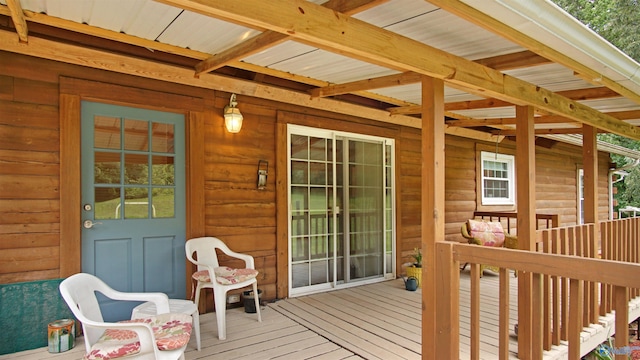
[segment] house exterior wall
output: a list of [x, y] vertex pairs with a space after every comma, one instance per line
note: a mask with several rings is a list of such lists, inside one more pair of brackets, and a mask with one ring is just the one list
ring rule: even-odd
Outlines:
[[[200, 157], [202, 169], [189, 169], [203, 177], [202, 188], [188, 189], [188, 194], [203, 194], [203, 206], [192, 206], [187, 210], [193, 236], [214, 235], [226, 241], [233, 250], [252, 254], [261, 273], [259, 280], [265, 300], [277, 297], [278, 282], [286, 281], [278, 271], [278, 264], [286, 250], [277, 238], [277, 193], [276, 173], [284, 170], [277, 167], [277, 124], [284, 122], [390, 137], [396, 139], [397, 251], [397, 266], [409, 260], [413, 248], [420, 246], [421, 180], [421, 130], [238, 95], [239, 106], [245, 117], [242, 132], [234, 135], [225, 131], [221, 114], [230, 94], [99, 71], [0, 51], [0, 172], [0, 280], [2, 284], [61, 278], [61, 265], [72, 260], [79, 272], [79, 261], [61, 252], [61, 214], [68, 210], [61, 205], [60, 188], [70, 177], [79, 178], [79, 174], [61, 173], [61, 146], [60, 77], [77, 78], [108, 84], [115, 84], [131, 90], [130, 99], [145, 99], [146, 91], [154, 91], [159, 98], [147, 99], [153, 108], [162, 109], [162, 93], [177, 94], [194, 99], [193, 104], [204, 104], [202, 108], [183, 110], [194, 111], [201, 120], [202, 140], [195, 139], [196, 130], [187, 141], [191, 158]], [[445, 206], [446, 240], [461, 241], [460, 226], [477, 208], [477, 182], [476, 161], [478, 152], [495, 150], [496, 144], [447, 135], [445, 173], [446, 181]], [[556, 142], [551, 148], [536, 146], [536, 202], [540, 212], [561, 214], [562, 225], [575, 224], [577, 211], [576, 172], [582, 161], [581, 148]], [[599, 153], [599, 207], [601, 220], [607, 219], [607, 182], [608, 154]], [[266, 191], [256, 189], [257, 164], [259, 160], [269, 161], [269, 173]], [[515, 154], [515, 143], [506, 139], [498, 147], [499, 152]]]

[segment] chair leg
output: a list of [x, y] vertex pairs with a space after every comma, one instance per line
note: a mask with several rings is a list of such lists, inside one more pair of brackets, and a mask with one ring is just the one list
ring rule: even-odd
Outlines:
[[218, 291], [214, 287], [214, 301], [218, 332], [218, 336], [219, 340], [226, 340], [226, 291], [222, 290]]
[[258, 290], [257, 286], [257, 282], [254, 282], [253, 284], [253, 288], [254, 298], [256, 310], [258, 317], [258, 321], [260, 322], [262, 321], [261, 318], [260, 303]]
[[200, 327], [199, 316], [199, 312], [196, 305], [196, 310], [192, 315], [193, 327], [195, 332], [197, 349], [199, 351], [201, 350], [201, 346]]
[[195, 298], [194, 302], [197, 308], [199, 309], [199, 303], [200, 295], [202, 288], [201, 289], [201, 284], [199, 281], [196, 287], [195, 294]]

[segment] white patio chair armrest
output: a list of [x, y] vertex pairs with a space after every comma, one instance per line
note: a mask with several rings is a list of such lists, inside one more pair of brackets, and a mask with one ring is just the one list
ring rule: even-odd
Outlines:
[[253, 256], [246, 254], [241, 254], [236, 252], [230, 251], [230, 252], [226, 254], [237, 259], [243, 260], [247, 269], [256, 269], [255, 264], [253, 260]]
[[131, 292], [133, 293], [116, 291], [115, 290], [109, 294], [104, 294], [114, 300], [134, 301], [149, 302], [153, 302], [156, 306], [157, 314], [170, 313], [169, 300], [167, 295], [163, 293], [159, 292], [148, 292], [150, 293], [142, 292]]
[[151, 326], [149, 324], [141, 323], [104, 323], [92, 321], [93, 320], [84, 319], [83, 324], [86, 326], [96, 328], [122, 330], [128, 330], [136, 332], [137, 335], [140, 342], [140, 353], [154, 353], [158, 351], [157, 347]]

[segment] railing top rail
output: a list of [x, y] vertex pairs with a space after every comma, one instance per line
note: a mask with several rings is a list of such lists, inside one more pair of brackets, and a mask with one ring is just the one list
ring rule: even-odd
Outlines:
[[[498, 217], [513, 218], [517, 218], [517, 212], [505, 212], [483, 211], [474, 211], [474, 216], [477, 217], [489, 216]], [[536, 219], [547, 219], [551, 220], [559, 216], [558, 214], [552, 214], [536, 213]]]
[[467, 262], [485, 264], [522, 271], [602, 283], [631, 288], [640, 288], [640, 277], [636, 275], [640, 272], [640, 264], [563, 255], [549, 254], [492, 247], [480, 246], [448, 242], [437, 242], [436, 247], [436, 252], [447, 252], [446, 247], [451, 247], [456, 261], [463, 263]]

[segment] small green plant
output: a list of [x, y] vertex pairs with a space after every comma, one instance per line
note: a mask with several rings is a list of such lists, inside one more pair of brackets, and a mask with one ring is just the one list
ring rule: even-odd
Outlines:
[[421, 249], [419, 248], [414, 248], [414, 251], [412, 255], [414, 261], [413, 265], [416, 267], [421, 268], [422, 266], [422, 256]]

